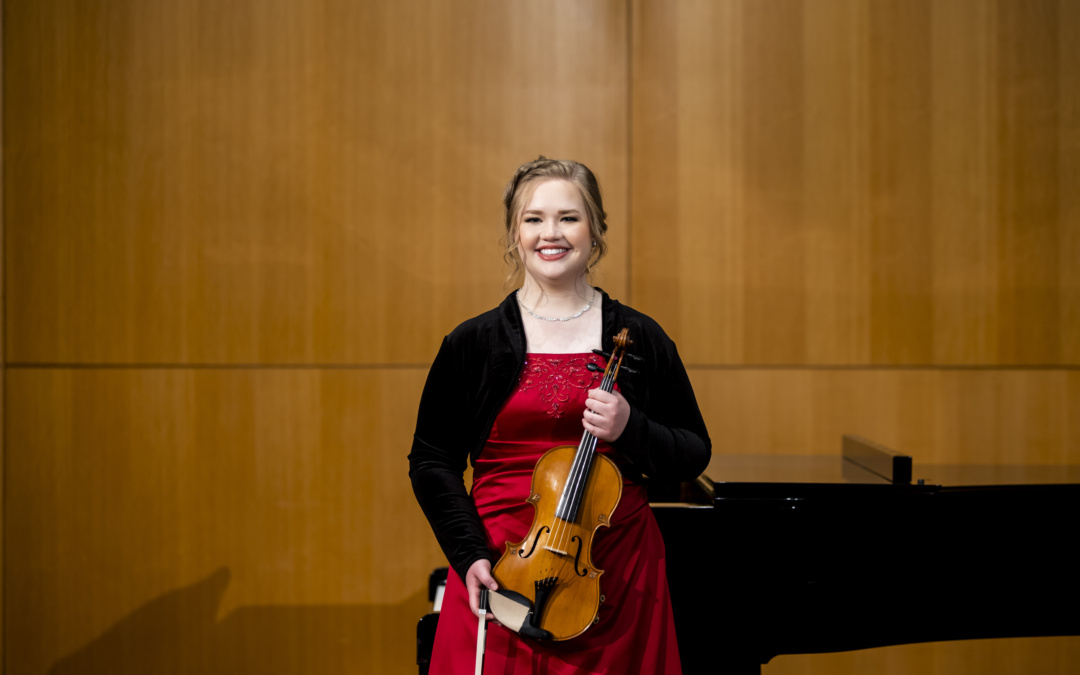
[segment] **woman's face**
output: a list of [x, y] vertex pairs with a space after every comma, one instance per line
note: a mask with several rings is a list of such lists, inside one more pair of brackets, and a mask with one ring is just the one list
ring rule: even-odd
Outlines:
[[592, 246], [592, 242], [587, 213], [583, 198], [575, 185], [563, 179], [551, 179], [537, 185], [523, 211], [518, 230], [517, 243], [526, 274], [541, 283], [552, 284], [575, 283], [585, 272]]

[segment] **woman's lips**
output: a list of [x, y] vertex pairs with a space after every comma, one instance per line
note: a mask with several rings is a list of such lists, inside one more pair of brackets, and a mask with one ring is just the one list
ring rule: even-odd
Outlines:
[[537, 254], [541, 260], [550, 261], [558, 260], [569, 253], [569, 249], [554, 247], [538, 249]]

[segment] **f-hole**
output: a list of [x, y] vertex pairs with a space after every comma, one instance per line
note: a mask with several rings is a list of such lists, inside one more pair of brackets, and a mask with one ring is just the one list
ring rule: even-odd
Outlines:
[[[527, 554], [522, 548], [517, 555], [523, 559], [531, 556], [535, 550], [541, 535], [546, 531], [550, 531], [549, 526], [543, 526], [538, 530], [531, 547]], [[580, 542], [579, 544], [579, 556], [580, 554]]]
[[577, 540], [578, 548], [575, 555], [574, 564], [575, 571], [579, 576], [583, 577], [587, 575], [588, 571], [587, 569], [579, 569], [579, 561], [583, 546], [583, 542], [580, 536], [576, 535], [572, 537], [571, 541]]

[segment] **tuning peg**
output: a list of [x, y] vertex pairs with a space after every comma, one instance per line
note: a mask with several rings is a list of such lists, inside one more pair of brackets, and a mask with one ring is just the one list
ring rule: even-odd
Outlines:
[[605, 357], [606, 359], [610, 359], [611, 358], [611, 354], [602, 350], [598, 349], [594, 349], [591, 351], [595, 354]]
[[625, 352], [625, 357], [635, 362], [640, 363], [644, 361], [644, 358], [638, 355], [628, 352]]
[[597, 372], [601, 370], [599, 366], [595, 363], [589, 362], [586, 367], [589, 371], [593, 372]]
[[633, 375], [639, 374], [639, 371], [635, 369], [629, 367], [624, 364], [620, 367], [620, 372], [627, 373]]

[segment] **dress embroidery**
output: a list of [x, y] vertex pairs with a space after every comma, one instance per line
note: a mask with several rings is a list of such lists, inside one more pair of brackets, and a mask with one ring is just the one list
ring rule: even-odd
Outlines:
[[[594, 389], [602, 378], [604, 362], [594, 354], [558, 356], [528, 354], [525, 366], [519, 378], [519, 386], [522, 391], [536, 389], [539, 398], [545, 403], [545, 413], [558, 420], [564, 411], [563, 407], [570, 399], [573, 389]], [[597, 373], [587, 369], [588, 363], [595, 363], [601, 368]]]

